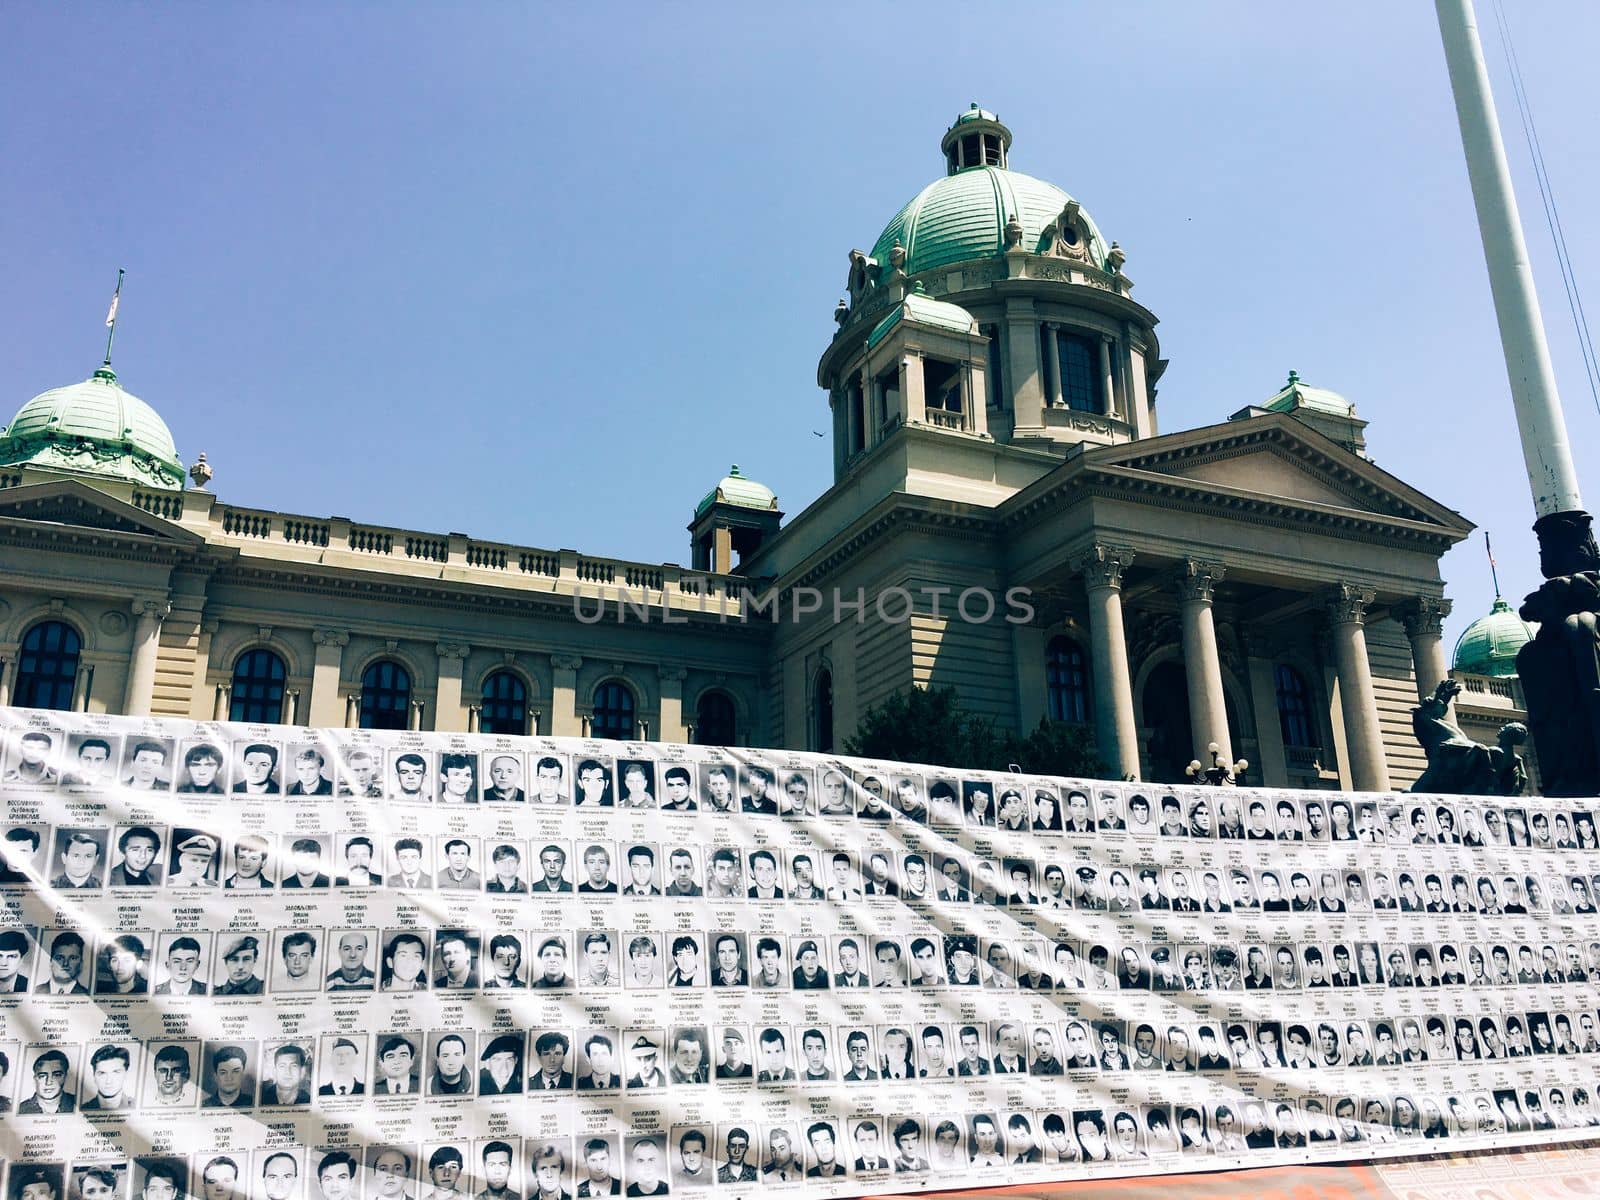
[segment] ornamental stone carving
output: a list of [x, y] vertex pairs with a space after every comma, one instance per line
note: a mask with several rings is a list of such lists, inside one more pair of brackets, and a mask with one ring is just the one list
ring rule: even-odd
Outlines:
[[1226, 573], [1225, 567], [1219, 562], [1188, 558], [1178, 572], [1175, 583], [1180, 598], [1184, 601], [1210, 603], [1213, 599], [1215, 586], [1222, 581]]
[[1088, 589], [1101, 588], [1120, 589], [1123, 573], [1134, 559], [1132, 549], [1096, 542], [1070, 562], [1070, 567], [1074, 573], [1081, 574]]
[[1356, 584], [1338, 584], [1323, 594], [1322, 600], [1325, 615], [1330, 625], [1353, 624], [1363, 624], [1366, 610], [1374, 601], [1376, 594], [1373, 589]]
[[153, 617], [156, 622], [160, 623], [170, 614], [172, 605], [167, 599], [143, 597], [134, 599], [131, 603], [131, 610], [135, 616], [142, 618], [146, 616]]
[[348, 631], [328, 628], [319, 628], [312, 631], [312, 639], [315, 645], [325, 645], [340, 648], [347, 646], [351, 635]]
[[1058, 257], [1087, 261], [1089, 253], [1089, 239], [1087, 227], [1081, 213], [1081, 208], [1077, 200], [1069, 200], [1061, 212], [1046, 228], [1044, 232], [1048, 252]]
[[1442, 636], [1444, 618], [1452, 611], [1452, 603], [1446, 599], [1430, 597], [1415, 597], [1396, 606], [1395, 613], [1400, 618], [1408, 638], [1415, 639], [1421, 636]]
[[581, 667], [583, 660], [580, 656], [567, 654], [553, 654], [551, 658], [552, 666], [558, 670], [576, 671]]
[[465, 644], [457, 643], [442, 643], [436, 643], [436, 653], [440, 659], [462, 660], [470, 653], [471, 647]]

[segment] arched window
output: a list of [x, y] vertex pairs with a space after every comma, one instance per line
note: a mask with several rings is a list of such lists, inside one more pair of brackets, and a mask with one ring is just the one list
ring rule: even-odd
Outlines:
[[834, 725], [833, 696], [831, 672], [825, 669], [818, 672], [816, 680], [816, 751], [820, 753], [831, 753], [834, 749]]
[[611, 681], [603, 684], [596, 690], [589, 736], [617, 740], [631, 740], [636, 737], [635, 702], [632, 692], [621, 683]]
[[236, 660], [232, 681], [229, 719], [236, 722], [275, 724], [282, 722], [286, 668], [282, 658], [264, 647], [246, 651]]
[[1051, 720], [1081, 723], [1089, 722], [1091, 712], [1086, 664], [1082, 650], [1076, 642], [1064, 635], [1052, 639], [1047, 648], [1046, 673], [1048, 713]]
[[718, 691], [709, 691], [701, 695], [696, 708], [695, 739], [696, 744], [729, 746], [736, 743], [736, 721], [734, 703], [725, 693]]
[[408, 672], [396, 662], [385, 660], [370, 665], [363, 674], [361, 684], [360, 728], [402, 730], [407, 729], [411, 695], [411, 681]]
[[527, 689], [521, 678], [512, 672], [503, 670], [496, 672], [485, 681], [479, 727], [482, 733], [525, 736], [528, 726]]
[[75, 629], [61, 621], [45, 621], [30, 628], [22, 639], [18, 663], [18, 672], [13, 702], [20, 707], [61, 710], [71, 709], [82, 643]]
[[1313, 729], [1310, 691], [1301, 674], [1292, 667], [1284, 664], [1277, 664], [1274, 669], [1277, 706], [1283, 743], [1287, 746], [1300, 747], [1313, 747], [1317, 744]]

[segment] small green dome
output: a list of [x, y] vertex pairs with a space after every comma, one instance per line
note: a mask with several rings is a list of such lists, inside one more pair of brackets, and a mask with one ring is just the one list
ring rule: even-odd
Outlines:
[[1339, 394], [1330, 390], [1308, 386], [1301, 382], [1296, 371], [1291, 370], [1286, 383], [1278, 392], [1262, 403], [1261, 407], [1272, 412], [1291, 412], [1297, 409], [1306, 409], [1346, 418], [1356, 416], [1355, 406]]
[[107, 364], [83, 382], [47, 391], [27, 402], [0, 435], [0, 466], [30, 465], [48, 469], [112, 477], [148, 486], [182, 488], [184, 468], [167, 425], [151, 407], [125, 390]]
[[957, 333], [976, 333], [978, 328], [976, 320], [967, 310], [956, 305], [933, 299], [924, 293], [919, 281], [915, 290], [906, 295], [905, 299], [878, 322], [868, 337], [867, 344], [869, 349], [877, 344], [898, 324], [904, 321]]
[[740, 507], [765, 511], [776, 510], [778, 506], [776, 495], [770, 488], [741, 474], [736, 464], [731, 467], [729, 474], [721, 479], [715, 488], [708, 493], [696, 507], [695, 516], [699, 516], [715, 503], [724, 503]]
[[1497, 596], [1490, 612], [1469, 625], [1457, 642], [1453, 658], [1454, 669], [1464, 673], [1500, 677], [1517, 675], [1516, 654], [1536, 634], [1536, 626], [1522, 620], [1504, 599]]
[[[897, 242], [906, 251], [903, 269], [908, 275], [961, 262], [1002, 256], [1006, 248], [1005, 228], [1014, 215], [1022, 228], [1020, 248], [1031, 253], [1047, 252], [1046, 227], [1058, 218], [1073, 198], [1059, 187], [1019, 172], [990, 166], [966, 168], [932, 182], [894, 216], [875, 243], [870, 257], [887, 268]], [[1089, 262], [1103, 269], [1108, 248], [1093, 221], [1081, 214], [1089, 236]]]

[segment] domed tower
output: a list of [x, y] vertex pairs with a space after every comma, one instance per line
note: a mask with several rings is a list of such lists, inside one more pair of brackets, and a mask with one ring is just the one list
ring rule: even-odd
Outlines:
[[994, 477], [997, 446], [1061, 456], [1076, 444], [1121, 442], [1155, 434], [1154, 386], [1163, 368], [1151, 313], [1132, 300], [1121, 248], [1107, 241], [1080, 202], [1059, 187], [1011, 169], [1012, 132], [994, 115], [974, 105], [950, 126], [941, 141], [946, 173], [916, 194], [887, 224], [869, 251], [850, 251], [846, 295], [834, 313], [839, 328], [819, 364], [819, 384], [828, 390], [833, 411], [836, 482], [905, 434], [928, 450], [906, 450], [904, 476]]
[[149, 405], [124, 389], [108, 363], [83, 382], [46, 391], [27, 402], [0, 434], [0, 473], [16, 476], [20, 481], [49, 476], [90, 477], [100, 485], [110, 483], [149, 489], [183, 489], [184, 468], [167, 425]]
[[694, 519], [690, 524], [692, 565], [695, 569], [726, 573], [733, 572], [778, 531], [783, 516], [775, 493], [764, 485], [743, 475], [736, 463], [696, 507]]

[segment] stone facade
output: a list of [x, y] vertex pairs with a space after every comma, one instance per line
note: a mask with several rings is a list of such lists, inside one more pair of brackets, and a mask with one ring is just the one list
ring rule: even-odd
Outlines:
[[[405, 722], [418, 729], [477, 729], [489, 680], [508, 671], [523, 688], [528, 732], [579, 736], [596, 730], [596, 700], [625, 688], [637, 737], [694, 741], [711, 712], [732, 713], [734, 743], [826, 750], [841, 746], [865, 708], [910, 685], [953, 684], [970, 708], [1020, 730], [1051, 714], [1093, 722], [1103, 756], [1118, 774], [1169, 779], [1210, 746], [1250, 761], [1249, 783], [1375, 789], [1405, 786], [1424, 766], [1410, 732], [1409, 707], [1445, 673], [1439, 557], [1472, 529], [1467, 520], [1369, 462], [1359, 438], [1330, 439], [1327, 392], [1314, 413], [1289, 400], [1198, 429], [1158, 434], [1156, 384], [1164, 370], [1151, 313], [1133, 301], [1119, 246], [1106, 247], [1075, 201], [1046, 213], [1065, 193], [996, 166], [960, 167], [952, 150], [952, 176], [986, 171], [1000, 200], [992, 248], [950, 264], [948, 246], [894, 241], [885, 261], [855, 250], [837, 331], [818, 368], [833, 414], [834, 485], [783, 525], [771, 494], [735, 473], [694, 512], [692, 568], [634, 562], [324, 517], [236, 507], [202, 485], [180, 491], [36, 460], [0, 465], [0, 539], [7, 568], [0, 585], [0, 704], [11, 700], [25, 637], [42, 619], [65, 622], [82, 642], [71, 704], [96, 711], [227, 718], [240, 657], [266, 648], [284, 664], [282, 720], [334, 727], [361, 722], [369, 667], [392, 662], [409, 680]], [[1027, 620], [979, 619], [957, 599], [1023, 596]], [[946, 137], [1001, 128], [988, 114], [968, 115]], [[760, 604], [775, 592], [782, 620]]]

